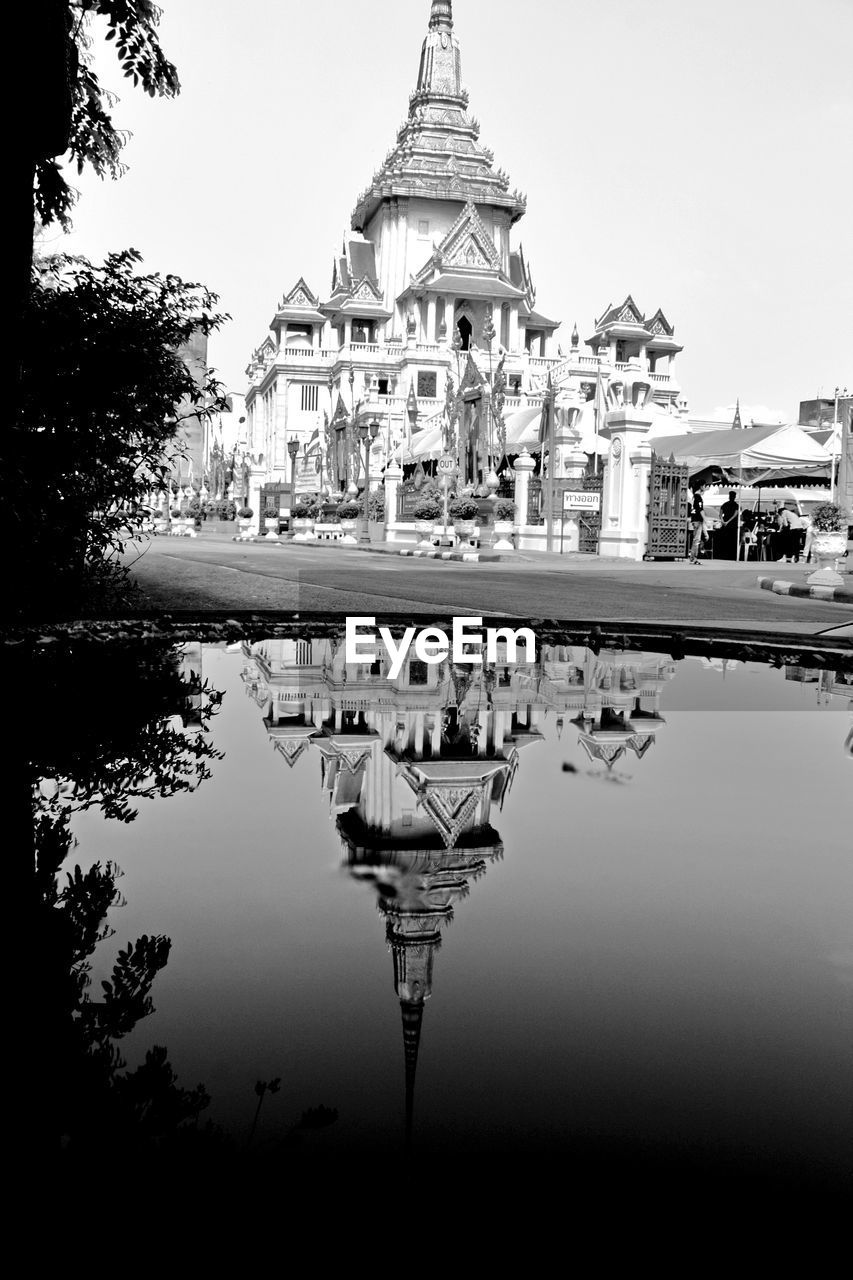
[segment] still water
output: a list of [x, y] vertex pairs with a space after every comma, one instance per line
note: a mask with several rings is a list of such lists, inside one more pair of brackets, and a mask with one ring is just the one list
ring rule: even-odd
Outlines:
[[57, 1136], [65, 1152], [132, 1142], [130, 1114], [149, 1134], [187, 1126], [230, 1149], [263, 1153], [295, 1141], [322, 1160], [350, 1154], [552, 1153], [569, 1160], [780, 1171], [840, 1185], [850, 1169], [853, 1060], [853, 678], [849, 657], [834, 670], [566, 645], [543, 647], [535, 664], [475, 668], [410, 662], [393, 682], [382, 665], [348, 665], [337, 641], [281, 640], [109, 651], [81, 671], [54, 659], [47, 684], [89, 708], [77, 732], [42, 742], [32, 762], [42, 891], [50, 921], [64, 914], [76, 932], [53, 976], [67, 1001], [59, 1017], [72, 1086], [56, 1106]]

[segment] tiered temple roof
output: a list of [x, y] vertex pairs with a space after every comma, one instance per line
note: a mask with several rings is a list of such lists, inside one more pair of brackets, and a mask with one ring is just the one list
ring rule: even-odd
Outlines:
[[526, 212], [526, 197], [510, 187], [510, 179], [503, 170], [494, 168], [494, 153], [479, 142], [480, 123], [468, 113], [469, 97], [461, 82], [461, 52], [453, 30], [452, 5], [448, 0], [437, 0], [432, 6], [429, 29], [422, 51], [417, 87], [410, 96], [408, 115], [398, 130], [396, 143], [357, 200], [352, 217], [352, 229], [364, 230], [384, 199], [397, 196], [412, 196], [456, 200], [472, 200], [508, 210], [513, 224]]

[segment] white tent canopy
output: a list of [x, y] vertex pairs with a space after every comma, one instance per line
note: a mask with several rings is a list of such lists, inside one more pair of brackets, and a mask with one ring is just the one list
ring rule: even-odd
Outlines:
[[830, 462], [830, 453], [799, 427], [790, 425], [752, 428], [658, 437], [653, 442], [655, 451], [666, 459], [673, 455], [677, 463], [688, 466], [692, 475], [716, 465], [729, 472], [782, 470], [794, 474], [818, 472]]

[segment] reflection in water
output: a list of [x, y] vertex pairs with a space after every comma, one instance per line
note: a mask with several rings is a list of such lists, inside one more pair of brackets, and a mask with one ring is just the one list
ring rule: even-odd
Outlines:
[[[544, 1103], [530, 1117], [559, 1151], [584, 1128], [617, 1142], [639, 1122], [627, 1099], [645, 1082], [664, 1144], [673, 1124], [662, 1099], [691, 1112], [678, 1090], [703, 1078], [701, 1047], [744, 1036], [735, 984], [720, 985], [737, 910], [749, 911], [750, 865], [767, 853], [753, 840], [703, 858], [697, 834], [684, 841], [683, 806], [673, 805], [672, 853], [638, 842], [633, 860], [618, 860], [625, 834], [653, 823], [645, 793], [661, 797], [661, 775], [691, 780], [676, 763], [695, 749], [696, 738], [683, 738], [682, 693], [704, 682], [706, 706], [725, 690], [735, 708], [751, 696], [750, 666], [717, 659], [677, 662], [664, 653], [572, 644], [544, 646], [537, 663], [480, 668], [409, 661], [395, 680], [384, 663], [347, 665], [339, 640], [244, 641], [230, 657], [214, 647], [107, 646], [80, 658], [48, 650], [38, 658], [37, 685], [50, 705], [61, 705], [75, 735], [29, 733], [28, 746], [34, 807], [45, 1021], [62, 1087], [50, 1091], [47, 1146], [62, 1138], [70, 1152], [118, 1151], [179, 1140], [223, 1144], [198, 1122], [209, 1102], [205, 1088], [182, 1089], [163, 1048], [126, 1053], [140, 1063], [128, 1071], [118, 1045], [152, 1012], [152, 986], [169, 958], [169, 938], [144, 934], [121, 950], [98, 1000], [92, 995], [108, 910], [120, 903], [111, 834], [135, 820], [142, 800], [191, 795], [214, 774], [217, 782], [183, 822], [207, 828], [197, 851], [167, 816], [165, 831], [141, 856], [154, 862], [152, 892], [168, 896], [177, 876], [185, 875], [200, 917], [212, 914], [213, 949], [238, 963], [256, 933], [275, 937], [270, 960], [246, 961], [250, 982], [276, 990], [258, 1038], [266, 1053], [282, 999], [304, 988], [297, 1026], [318, 1064], [341, 1046], [310, 1029], [312, 1007], [341, 1015], [328, 996], [352, 935], [345, 878], [323, 887], [321, 858], [299, 860], [299, 846], [341, 842], [345, 875], [370, 888], [383, 924], [401, 1017], [406, 1146], [413, 1146], [416, 1079], [420, 1054], [418, 1152], [429, 1148], [429, 1103], [435, 1115], [435, 1081], [454, 1073], [442, 1031], [454, 1002], [472, 1022], [506, 1015], [507, 1065]], [[851, 671], [789, 663], [761, 678], [821, 705], [841, 698], [853, 713]], [[189, 929], [171, 1029], [196, 1017]], [[849, 992], [849, 935], [828, 932], [823, 954], [840, 991]], [[205, 682], [203, 666], [222, 684], [230, 660], [255, 706], [230, 698], [228, 715], [217, 715], [223, 698]], [[217, 832], [225, 783], [248, 834], [238, 845]], [[239, 873], [264, 901], [253, 913], [215, 882]], [[515, 1029], [542, 1018], [553, 1059], [526, 1062], [538, 1042]], [[261, 800], [248, 784], [260, 768], [255, 746], [265, 738], [274, 746]], [[785, 1009], [762, 1013], [755, 1043], [774, 1065], [773, 1022]], [[80, 830], [101, 860], [85, 870], [68, 866]], [[789, 902], [781, 897], [754, 924], [773, 933]], [[475, 999], [471, 960], [479, 947], [490, 978]], [[437, 968], [437, 953], [457, 912], [466, 924]], [[769, 861], [767, 882], [784, 890], [791, 864]], [[293, 1129], [328, 1126], [336, 1114], [319, 1107]], [[374, 1037], [365, 1017], [347, 1033], [355, 1046]], [[438, 972], [442, 1016], [424, 1018]], [[316, 782], [332, 823], [313, 824]], [[103, 831], [78, 821], [88, 809], [110, 819]], [[257, 1114], [276, 1080], [257, 1082]], [[593, 778], [636, 785], [619, 789], [585, 786]], [[230, 737], [237, 710], [245, 715], [245, 735]], [[351, 1097], [332, 1135], [353, 1118]], [[765, 692], [753, 704], [764, 712], [775, 704]], [[224, 1013], [240, 998], [223, 987]], [[725, 928], [702, 935], [705, 916]], [[270, 1065], [289, 1081], [279, 1053]], [[362, 980], [367, 966], [363, 955], [352, 971]], [[498, 907], [500, 928], [483, 924]], [[368, 1104], [365, 1133], [378, 1119]], [[672, 892], [661, 915], [655, 902]], [[333, 1087], [346, 1087], [342, 1067]]]
[[[106, 818], [126, 824], [136, 819], [139, 801], [193, 792], [210, 777], [211, 764], [221, 757], [207, 738], [209, 723], [221, 704], [221, 695], [203, 683], [201, 645], [139, 651], [137, 647], [119, 644], [72, 660], [51, 650], [39, 656], [39, 689], [47, 705], [61, 705], [74, 733], [31, 735], [28, 756], [33, 813], [34, 861], [32, 872], [37, 901], [44, 1039], [51, 1066], [50, 1087], [43, 1090], [45, 1148], [50, 1152], [59, 1143], [73, 1158], [125, 1153], [179, 1137], [210, 1104], [204, 1087], [180, 1088], [164, 1047], [150, 1048], [143, 1063], [130, 1073], [118, 1046], [154, 1009], [151, 990], [158, 973], [167, 965], [171, 942], [166, 936], [141, 936], [121, 949], [97, 1000], [92, 993], [91, 973], [96, 949], [115, 932], [105, 923], [109, 910], [124, 905], [116, 884], [122, 874], [116, 862], [96, 863], [85, 870], [67, 864], [76, 842], [70, 829], [74, 815], [96, 807]], [[116, 692], [122, 691], [122, 713], [116, 714]]]
[[[345, 864], [353, 876], [372, 885], [384, 920], [403, 1023], [407, 1146], [412, 1139], [415, 1082], [425, 1003], [432, 993], [434, 963], [443, 930], [475, 881], [504, 853], [499, 834], [491, 825], [493, 809], [502, 810], [525, 749], [542, 742], [545, 717], [554, 715], [559, 739], [570, 722], [594, 775], [610, 782], [628, 782], [631, 775], [616, 768], [632, 757], [642, 762], [667, 724], [660, 707], [664, 689], [676, 676], [676, 663], [662, 654], [567, 646], [544, 646], [536, 664], [509, 664], [505, 661], [486, 668], [408, 660], [398, 678], [390, 677], [390, 660], [348, 665], [341, 642], [273, 640], [244, 644], [242, 678], [248, 694], [261, 709], [268, 736], [291, 770], [311, 752], [320, 756], [322, 786], [344, 846]], [[814, 673], [826, 695], [850, 693], [850, 673], [822, 671]], [[739, 664], [704, 658], [706, 669], [725, 675]], [[787, 668], [787, 679], [812, 679], [807, 669]]]

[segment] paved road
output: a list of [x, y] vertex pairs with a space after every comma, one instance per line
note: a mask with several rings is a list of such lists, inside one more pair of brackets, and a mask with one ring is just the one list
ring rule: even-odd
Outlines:
[[[145, 545], [132, 570], [151, 608], [162, 610], [272, 610], [350, 614], [405, 612], [430, 616], [467, 613], [570, 620], [742, 623], [811, 632], [842, 623], [853, 613], [849, 606], [782, 597], [758, 590], [756, 569], [652, 565], [620, 566], [565, 562], [463, 565], [372, 554], [354, 549], [244, 544], [201, 538], [195, 540], [157, 539]], [[805, 573], [791, 565], [777, 575], [797, 579]]]

